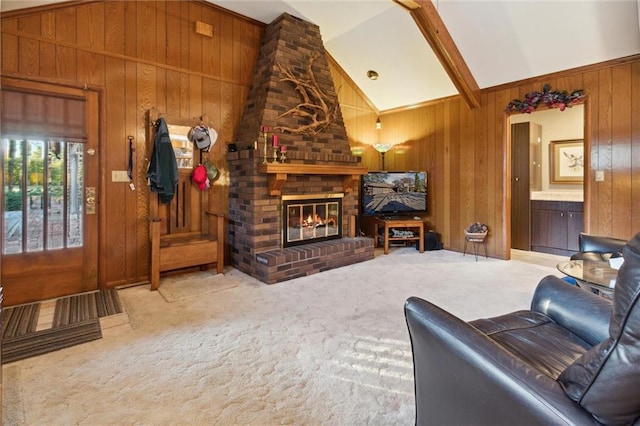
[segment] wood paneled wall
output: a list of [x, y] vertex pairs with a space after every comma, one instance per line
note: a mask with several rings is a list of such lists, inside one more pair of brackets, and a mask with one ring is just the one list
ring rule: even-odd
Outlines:
[[[148, 268], [148, 194], [146, 188], [146, 111], [152, 107], [171, 115], [194, 119], [206, 113], [220, 135], [211, 155], [221, 174], [212, 189], [208, 207], [215, 212], [227, 213], [228, 175], [224, 157], [227, 143], [234, 141], [254, 67], [264, 26], [218, 9], [201, 1], [155, 1], [135, 2], [98, 1], [39, 9], [24, 14], [8, 13], [2, 16], [2, 75], [96, 88], [102, 92], [101, 143], [102, 184], [100, 201], [104, 211], [101, 228], [101, 283], [111, 286], [147, 280]], [[509, 254], [508, 184], [507, 118], [504, 109], [508, 102], [547, 83], [559, 90], [585, 89], [586, 96], [585, 136], [591, 168], [585, 186], [585, 231], [627, 239], [640, 230], [640, 58], [632, 58], [482, 90], [482, 107], [471, 110], [456, 96], [416, 108], [380, 114], [334, 63], [332, 71], [353, 153], [363, 157], [363, 164], [373, 170], [381, 168], [380, 156], [371, 145], [377, 142], [393, 142], [397, 144], [385, 157], [386, 170], [422, 169], [429, 172], [429, 225], [442, 234], [445, 249], [462, 250], [464, 228], [472, 221], [486, 222], [490, 228], [489, 247], [491, 256], [507, 258]], [[128, 134], [135, 137], [136, 192], [130, 191], [125, 183], [111, 183], [111, 170], [127, 170]], [[193, 31], [197, 20], [213, 25], [214, 38], [203, 37]], [[605, 182], [594, 182], [595, 169], [605, 171]], [[383, 128], [374, 129], [379, 114]]]
[[[371, 169], [380, 169], [380, 155], [370, 146], [377, 141], [398, 144], [384, 156], [387, 170], [425, 170], [430, 174], [428, 183], [430, 211], [427, 219], [432, 228], [441, 233], [445, 248], [462, 251], [463, 245], [463, 229], [472, 221], [488, 223], [490, 229], [489, 246], [491, 256], [509, 258], [510, 200], [508, 160], [508, 116], [503, 110], [512, 99], [523, 99], [527, 92], [540, 90], [544, 84], [550, 84], [553, 89], [564, 90], [584, 89], [586, 95], [585, 120], [585, 139], [587, 160], [590, 166], [585, 179], [585, 232], [627, 239], [640, 231], [640, 56], [543, 76], [482, 91], [482, 107], [471, 110], [457, 97], [427, 104], [422, 107], [380, 114], [382, 130], [375, 132], [376, 111], [366, 108], [366, 102], [357, 100], [358, 90], [344, 83], [339, 96], [350, 142], [355, 150], [362, 152], [363, 165]], [[604, 182], [595, 182], [595, 170], [604, 170]], [[340, 70], [334, 69], [335, 79], [339, 80]]]
[[[221, 173], [209, 192], [209, 211], [227, 213], [228, 176], [225, 156], [227, 144], [234, 141], [261, 41], [264, 25], [237, 16], [200, 1], [158, 1], [94, 1], [45, 7], [18, 13], [5, 13], [2, 18], [2, 75], [11, 76], [95, 89], [101, 92], [101, 143], [99, 152], [101, 164], [101, 208], [100, 283], [108, 286], [145, 281], [148, 277], [149, 250], [148, 231], [148, 193], [146, 181], [147, 153], [146, 112], [153, 107], [168, 115], [194, 119], [194, 125], [204, 114], [220, 135], [209, 156]], [[128, 163], [128, 134], [135, 137], [135, 191], [131, 191], [126, 183], [111, 183], [111, 171], [126, 170]], [[195, 21], [202, 21], [214, 27], [212, 39], [195, 33]]]

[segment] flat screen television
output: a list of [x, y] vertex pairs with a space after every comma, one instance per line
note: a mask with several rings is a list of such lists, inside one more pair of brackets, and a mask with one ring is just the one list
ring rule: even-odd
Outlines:
[[362, 176], [361, 183], [361, 207], [363, 216], [407, 216], [427, 213], [427, 173], [423, 171], [399, 171], [395, 172], [383, 171], [374, 171]]

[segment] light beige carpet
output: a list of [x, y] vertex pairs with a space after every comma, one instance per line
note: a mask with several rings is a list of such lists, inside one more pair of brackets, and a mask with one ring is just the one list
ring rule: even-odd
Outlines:
[[413, 378], [411, 350], [402, 308], [407, 296], [424, 297], [466, 320], [500, 314], [528, 307], [534, 287], [545, 274], [560, 274], [552, 267], [512, 260], [478, 259], [447, 251], [418, 253], [414, 248], [397, 248], [370, 261], [268, 286], [230, 268], [224, 278], [237, 280], [238, 286], [168, 303], [159, 292], [151, 292], [146, 285], [119, 290], [119, 295], [130, 320], [128, 329], [100, 340], [4, 366], [3, 418], [6, 424], [50, 425], [67, 424], [129, 424], [152, 425], [176, 424], [303, 425], [408, 425], [414, 422]]
[[209, 271], [193, 272], [162, 278], [161, 285], [158, 289], [159, 292], [168, 303], [172, 303], [183, 300], [195, 297], [201, 297], [206, 295], [238, 286], [242, 278], [235, 275], [230, 275], [218, 274], [214, 269]]

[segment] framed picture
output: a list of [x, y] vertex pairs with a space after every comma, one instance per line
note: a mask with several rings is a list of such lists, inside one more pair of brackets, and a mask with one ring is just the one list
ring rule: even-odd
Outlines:
[[570, 140], [550, 141], [550, 150], [549, 154], [550, 162], [550, 182], [558, 184], [582, 184], [584, 177], [584, 142], [581, 138], [574, 140]]

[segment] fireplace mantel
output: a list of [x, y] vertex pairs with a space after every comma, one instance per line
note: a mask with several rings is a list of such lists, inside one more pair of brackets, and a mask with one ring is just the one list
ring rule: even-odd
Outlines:
[[273, 196], [280, 196], [282, 187], [287, 180], [288, 175], [339, 175], [343, 176], [343, 190], [345, 193], [349, 192], [359, 183], [360, 177], [368, 172], [368, 169], [364, 167], [345, 165], [307, 164], [277, 163], [268, 163], [258, 165], [258, 172], [269, 174], [268, 181], [269, 193]]

